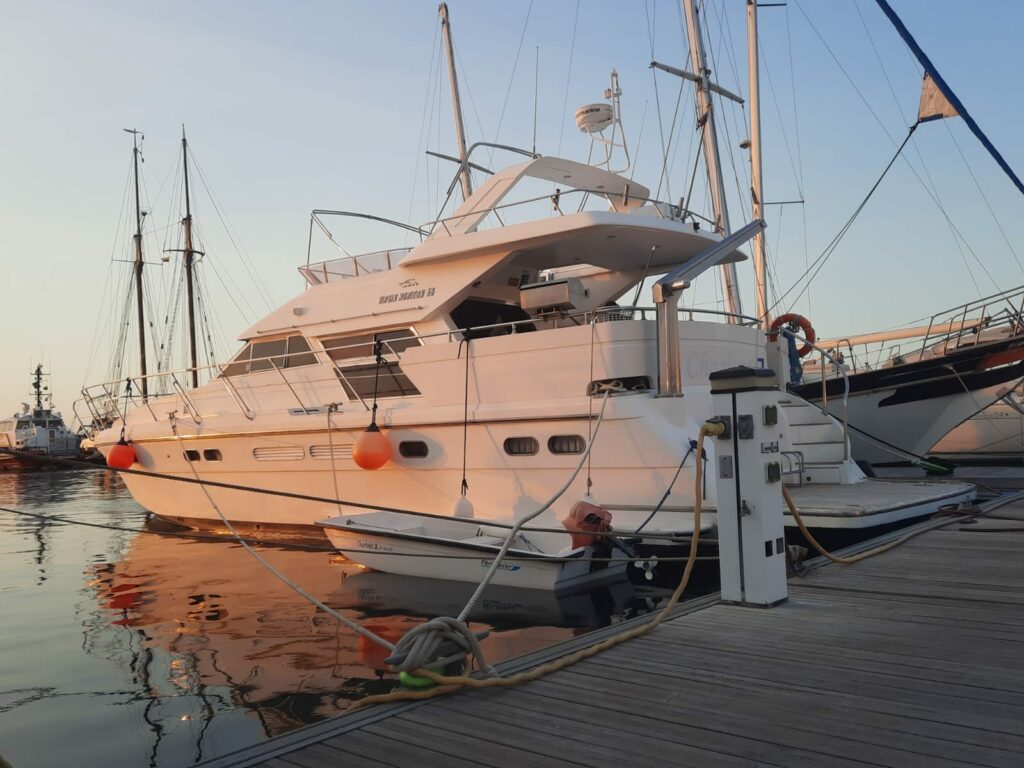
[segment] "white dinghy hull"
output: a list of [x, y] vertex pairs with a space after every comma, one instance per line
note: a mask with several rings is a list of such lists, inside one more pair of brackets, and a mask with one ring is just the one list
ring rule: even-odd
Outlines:
[[[503, 536], [489, 534], [479, 520], [430, 520], [425, 525], [400, 513], [375, 512], [334, 518], [319, 522], [332, 545], [349, 560], [365, 567], [385, 573], [462, 582], [479, 583], [488, 572], [501, 548]], [[520, 535], [498, 567], [491, 582], [495, 585], [564, 593], [597, 587], [624, 580], [629, 560], [623, 555], [611, 555], [612, 562], [594, 564], [592, 547], [580, 547], [555, 554], [539, 551]]]

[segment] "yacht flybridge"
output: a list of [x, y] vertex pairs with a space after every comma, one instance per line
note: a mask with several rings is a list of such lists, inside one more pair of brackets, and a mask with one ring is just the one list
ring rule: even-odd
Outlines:
[[[768, 342], [756, 318], [675, 306], [688, 282], [707, 269], [746, 258], [736, 249], [764, 226], [758, 221], [725, 238], [700, 230], [687, 211], [650, 199], [648, 189], [615, 173], [559, 158], [538, 157], [498, 172], [448, 217], [428, 225], [421, 243], [410, 249], [383, 251], [303, 266], [307, 289], [241, 334], [242, 349], [198, 388], [183, 389], [184, 374], [152, 374], [148, 388], [116, 381], [84, 390], [96, 409], [120, 408], [118, 421], [95, 440], [107, 457], [123, 433], [134, 449], [135, 467], [155, 475], [129, 474], [124, 479], [136, 499], [155, 514], [184, 525], [217, 530], [226, 518], [242, 530], [281, 526], [308, 530], [327, 517], [363, 513], [367, 507], [450, 516], [465, 497], [476, 519], [509, 523], [537, 509], [571, 479], [568, 488], [533, 525], [556, 529], [576, 501], [590, 496], [612, 513], [613, 530], [662, 542], [692, 533], [693, 443], [711, 410], [708, 376], [721, 368], [781, 364], [779, 342]], [[812, 526], [867, 528], [925, 514], [973, 495], [972, 487], [950, 484], [905, 486], [866, 479], [852, 460], [839, 423], [779, 387], [779, 454], [788, 470], [784, 478]], [[360, 468], [352, 454], [358, 438], [373, 420], [390, 445], [390, 460], [377, 470]], [[505, 225], [521, 206], [537, 205], [538, 196], [515, 197], [529, 179], [558, 184], [543, 199], [545, 216]], [[654, 310], [618, 303], [645, 277], [658, 274]], [[704, 521], [714, 525], [714, 483], [709, 483]], [[229, 484], [271, 493], [183, 482], [171, 478]], [[290, 499], [281, 492], [321, 499]]]

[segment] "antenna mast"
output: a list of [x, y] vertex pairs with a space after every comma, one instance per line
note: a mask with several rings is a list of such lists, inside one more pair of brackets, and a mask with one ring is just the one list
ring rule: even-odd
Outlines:
[[188, 170], [188, 149], [184, 126], [182, 130], [182, 150], [184, 185], [186, 215], [182, 222], [184, 227], [184, 266], [186, 278], [186, 282], [188, 313], [188, 327], [192, 388], [198, 387], [198, 369], [195, 318], [194, 285], [193, 267], [195, 251], [193, 247], [192, 218], [190, 207], [190, 194]]
[[[763, 219], [762, 162], [761, 148], [758, 29], [757, 24], [757, 0], [747, 0], [748, 62], [750, 113], [750, 146], [752, 209], [752, 218], [756, 220]], [[753, 238], [753, 255], [756, 289], [756, 315], [764, 329], [768, 329], [771, 319], [768, 314], [765, 243], [763, 228]]]
[[43, 391], [42, 380], [43, 376], [42, 369], [42, 365], [38, 364], [36, 368], [33, 372], [33, 386], [36, 410], [43, 410]]
[[459, 152], [459, 160], [461, 164], [460, 178], [463, 195], [463, 199], [467, 200], [472, 194], [472, 186], [469, 166], [467, 162], [467, 150], [460, 96], [459, 92], [447, 4], [443, 1], [439, 6], [439, 12], [448, 66], [457, 143]]
[[[712, 86], [710, 79], [711, 71], [706, 68], [698, 12], [695, 6], [695, 0], [681, 0], [686, 17], [692, 70], [697, 77], [696, 97], [698, 116], [698, 125], [702, 125], [703, 145], [717, 233], [724, 237], [731, 233], [725, 191], [711, 98]], [[738, 289], [736, 269], [733, 263], [721, 264], [721, 273], [723, 289], [727, 311], [734, 314], [742, 314], [742, 306]]]
[[140, 152], [138, 144], [138, 140], [142, 133], [134, 129], [123, 129], [133, 135], [133, 161], [136, 232], [134, 236], [135, 254], [135, 278], [140, 366], [141, 388], [142, 400], [146, 401], [148, 397], [147, 366], [146, 358], [143, 280], [142, 275], [143, 270], [142, 225], [142, 214], [140, 206], [139, 175], [139, 164]]

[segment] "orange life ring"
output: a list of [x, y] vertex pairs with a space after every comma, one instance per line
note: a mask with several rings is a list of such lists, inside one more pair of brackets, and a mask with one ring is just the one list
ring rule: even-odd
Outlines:
[[778, 317], [772, 322], [768, 334], [768, 341], [777, 341], [779, 329], [784, 326], [798, 326], [802, 333], [806, 341], [799, 349], [797, 353], [799, 357], [804, 357], [812, 350], [816, 337], [815, 331], [809, 320], [802, 315], [791, 313], [787, 313]]

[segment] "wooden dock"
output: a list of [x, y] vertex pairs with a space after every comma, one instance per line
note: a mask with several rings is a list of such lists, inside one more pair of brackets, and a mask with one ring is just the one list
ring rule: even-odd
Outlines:
[[[1016, 502], [976, 521], [926, 532], [897, 549], [852, 566], [828, 565], [789, 580], [789, 602], [770, 610], [720, 604], [715, 596], [696, 600], [656, 631], [520, 688], [463, 692], [431, 701], [372, 708], [319, 723], [203, 764], [210, 767], [249, 766], [276, 768], [470, 766], [894, 766], [1024, 766], [1024, 502]], [[505, 674], [542, 663], [579, 647], [563, 644], [499, 666]], [[588, 634], [587, 643], [615, 629]]]

